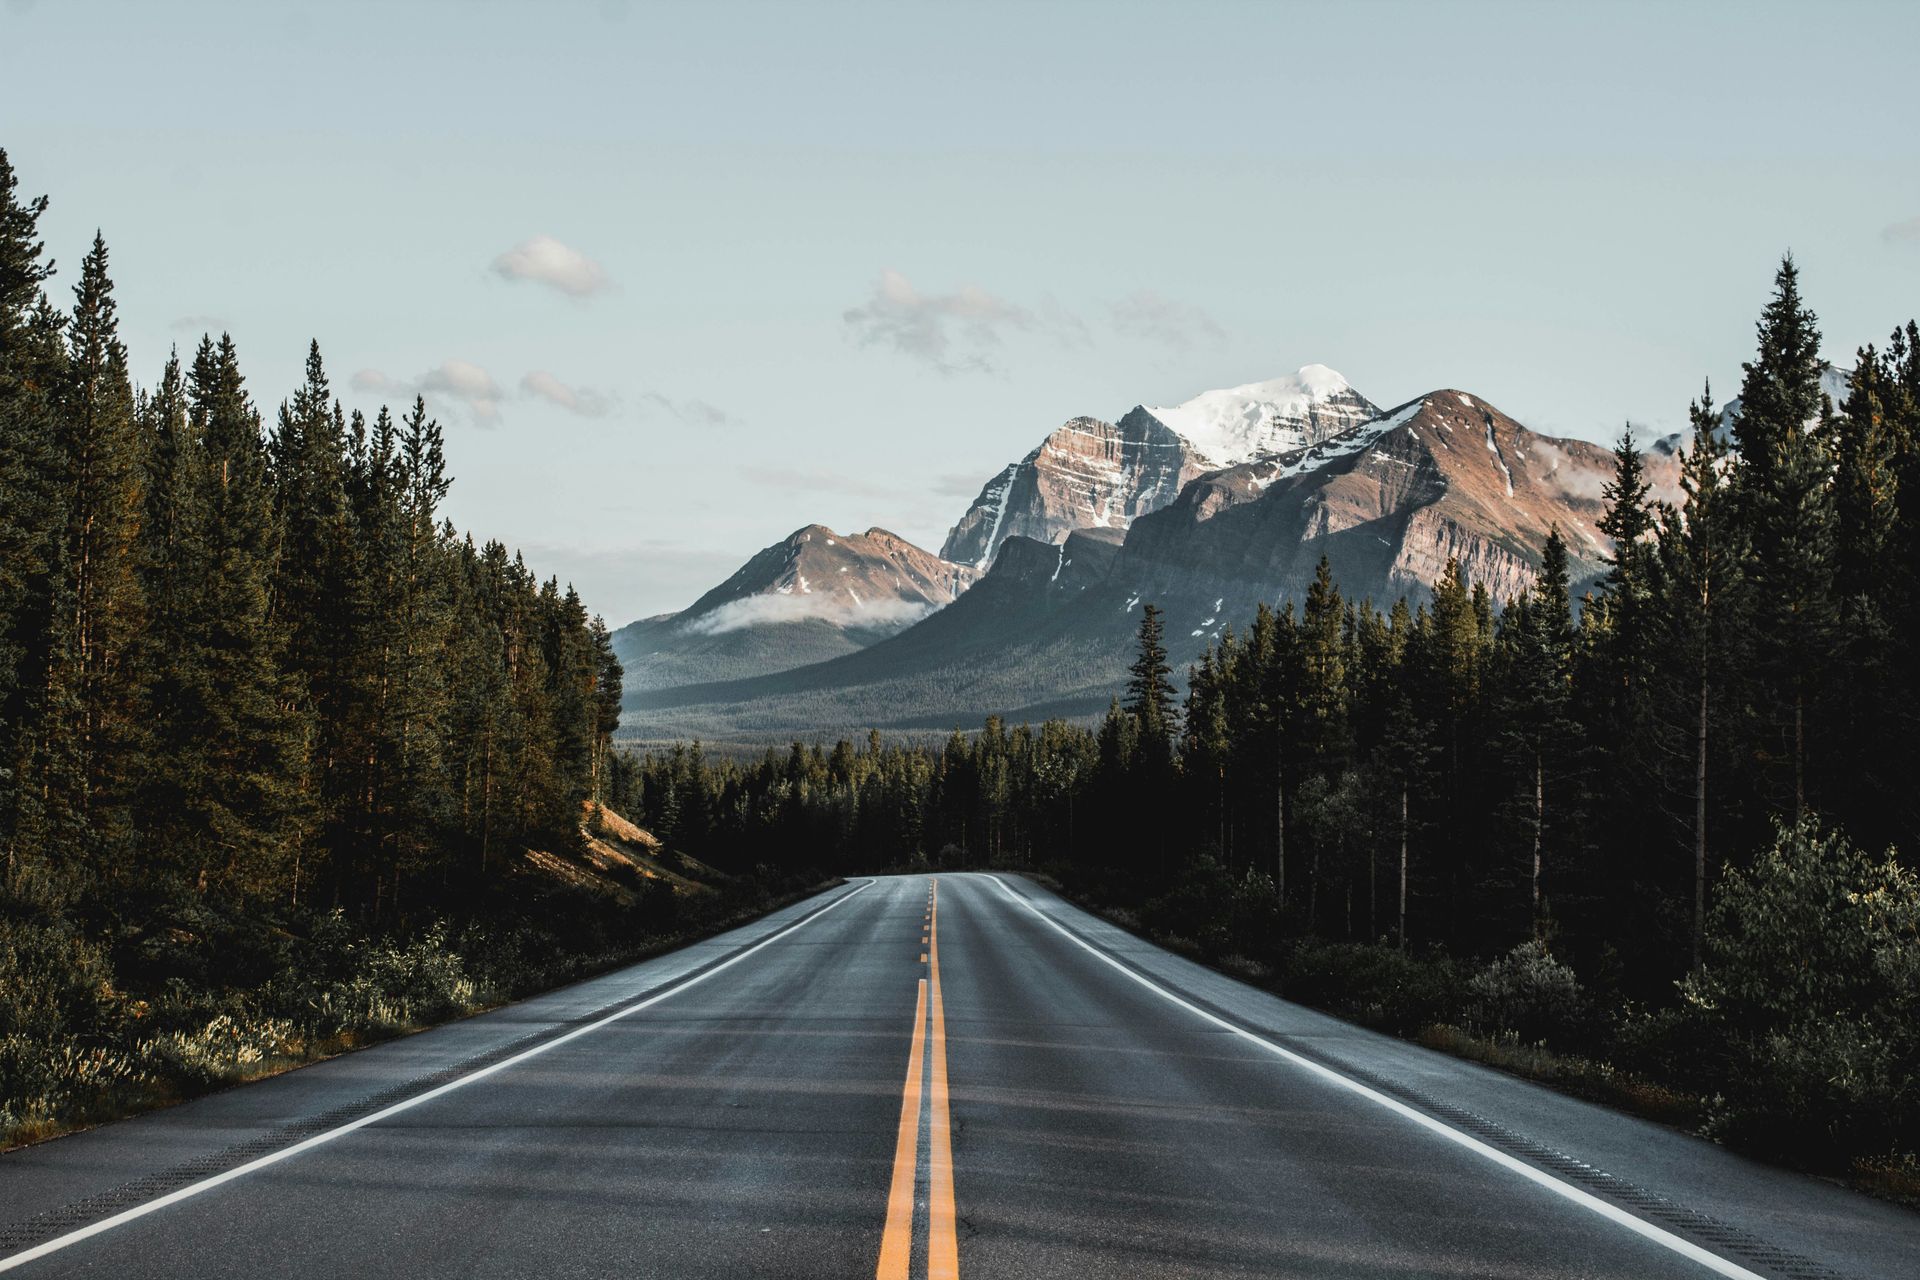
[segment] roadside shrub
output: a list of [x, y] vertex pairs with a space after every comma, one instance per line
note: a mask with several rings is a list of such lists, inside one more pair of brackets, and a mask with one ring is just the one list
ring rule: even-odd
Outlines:
[[1442, 952], [1410, 955], [1384, 944], [1331, 943], [1303, 937], [1283, 952], [1281, 990], [1286, 997], [1331, 1010], [1376, 1028], [1409, 1035], [1432, 1025], [1457, 1021], [1462, 1003], [1463, 987], [1456, 964]]
[[1725, 1045], [1724, 1079], [1709, 1122], [1717, 1134], [1799, 1159], [1831, 1164], [1836, 1158], [1911, 1147], [1920, 1141], [1920, 879], [1899, 865], [1892, 852], [1875, 859], [1810, 821], [1780, 829], [1775, 842], [1746, 872], [1731, 867], [1721, 879], [1707, 934], [1708, 962], [1681, 984], [1685, 1004]]
[[240, 1081], [259, 1073], [266, 1065], [293, 1052], [294, 1026], [279, 1018], [256, 1021], [220, 1014], [195, 1031], [174, 1030], [141, 1043], [136, 1055], [144, 1072], [193, 1086], [203, 1087]]
[[1484, 1035], [1509, 1037], [1530, 1044], [1552, 1042], [1564, 1047], [1585, 1038], [1588, 1002], [1573, 970], [1554, 958], [1543, 941], [1535, 939], [1520, 944], [1473, 976], [1467, 984], [1468, 1001], [1465, 1013], [1468, 1026]]

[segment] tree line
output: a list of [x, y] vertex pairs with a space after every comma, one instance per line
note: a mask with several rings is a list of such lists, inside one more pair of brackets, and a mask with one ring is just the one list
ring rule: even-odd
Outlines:
[[986, 726], [935, 748], [799, 744], [749, 760], [709, 757], [697, 744], [615, 761], [609, 776], [620, 806], [682, 848], [740, 867], [799, 859], [848, 873], [897, 866], [1029, 868], [1053, 873], [1070, 893], [1177, 948], [1356, 1019], [1479, 1055], [1671, 1120], [1913, 1195], [1920, 1177], [1920, 877], [1914, 869], [1920, 651], [1920, 330], [1911, 322], [1858, 353], [1839, 404], [1823, 395], [1819, 332], [1790, 258], [1779, 268], [1733, 413], [1700, 394], [1678, 463], [1681, 501], [1655, 501], [1632, 434], [1621, 436], [1599, 528], [1612, 547], [1605, 574], [1584, 588], [1571, 582], [1563, 531], [1553, 530], [1530, 588], [1502, 602], [1450, 563], [1427, 598], [1380, 607], [1345, 597], [1324, 561], [1310, 589], [1228, 632], [1176, 684], [1157, 608], [1145, 608], [1128, 681], [1099, 725]]
[[1502, 602], [1450, 563], [1428, 598], [1381, 607], [1345, 596], [1325, 565], [1302, 599], [1260, 609], [1243, 631], [1228, 631], [1176, 687], [1154, 608], [1146, 609], [1129, 687], [1097, 728], [988, 726], [934, 750], [798, 746], [757, 761], [712, 760], [686, 748], [620, 764], [622, 798], [646, 821], [708, 857], [763, 859], [803, 846], [850, 869], [905, 859], [1074, 864], [1108, 877], [1161, 882], [1197, 856], [1266, 881], [1289, 930], [1335, 938], [1438, 942], [1465, 955], [1544, 937], [1587, 970], [1613, 970], [1638, 989], [1655, 990], [1700, 960], [1712, 882], [1771, 843], [1774, 822], [1816, 815], [1872, 849], [1910, 840], [1915, 829], [1920, 537], [1920, 330], [1911, 322], [1858, 353], [1840, 404], [1823, 395], [1819, 333], [1791, 258], [1782, 262], [1731, 414], [1701, 393], [1679, 459], [1681, 502], [1654, 501], [1641, 448], [1622, 434], [1599, 528], [1612, 546], [1606, 574], [1576, 597], [1562, 531], [1549, 537], [1533, 587]]
[[301, 383], [267, 419], [253, 399], [231, 336], [204, 337], [189, 355], [173, 354], [150, 387], [136, 387], [121, 338], [106, 242], [96, 234], [64, 307], [45, 290], [55, 268], [38, 234], [47, 198], [26, 199], [0, 151], [0, 869], [0, 917], [104, 940], [121, 973], [167, 977], [169, 939], [199, 938], [200, 964], [215, 963], [214, 920], [283, 920], [336, 909], [369, 930], [403, 928], [479, 891], [529, 845], [576, 842], [582, 802], [601, 784], [619, 708], [620, 672], [603, 625], [556, 579], [541, 580], [506, 546], [461, 535], [439, 512], [450, 485], [442, 431], [418, 397], [404, 415], [344, 413], [314, 344]]

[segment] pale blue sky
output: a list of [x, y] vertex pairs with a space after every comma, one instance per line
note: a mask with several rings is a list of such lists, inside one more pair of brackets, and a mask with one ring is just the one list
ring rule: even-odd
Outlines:
[[[54, 198], [44, 227], [66, 286], [96, 224], [111, 244], [124, 327], [143, 382], [205, 325], [232, 329], [256, 395], [269, 408], [291, 389], [312, 335], [350, 406], [489, 377], [499, 398], [430, 394], [450, 433], [456, 521], [525, 548], [537, 569], [570, 578], [612, 623], [685, 604], [760, 547], [809, 521], [855, 530], [878, 523], [934, 548], [984, 479], [1074, 413], [1106, 415], [1324, 361], [1382, 405], [1446, 384], [1475, 391], [1540, 430], [1604, 439], [1624, 420], [1672, 430], [1706, 374], [1730, 395], [1779, 252], [1793, 248], [1836, 360], [1920, 309], [1920, 139], [1912, 125], [1920, 4], [1131, 4], [153, 3], [0, 0], [0, 136], [27, 191]], [[542, 235], [600, 264], [606, 282], [560, 274], [585, 296], [492, 270], [501, 255]]]

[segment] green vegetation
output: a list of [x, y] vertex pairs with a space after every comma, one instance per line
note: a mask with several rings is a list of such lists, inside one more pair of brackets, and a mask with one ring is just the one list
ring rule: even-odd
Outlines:
[[1126, 696], [1094, 731], [1059, 723], [1010, 729], [996, 719], [939, 747], [794, 747], [750, 761], [709, 760], [696, 746], [615, 763], [612, 802], [701, 857], [773, 861], [798, 843], [840, 871], [904, 863], [1045, 868], [1072, 893], [1182, 950], [1373, 1025], [1453, 1046], [1670, 1116], [1691, 1115], [1726, 1140], [1823, 1167], [1874, 1167], [1896, 1183], [1920, 1146], [1919, 896], [1910, 861], [1920, 818], [1920, 581], [1920, 326], [1896, 329], [1885, 351], [1862, 349], [1841, 405], [1821, 394], [1818, 333], [1790, 260], [1781, 265], [1729, 434], [1706, 394], [1695, 404], [1680, 507], [1651, 503], [1641, 453], [1623, 435], [1602, 526], [1614, 541], [1609, 573], [1582, 601], [1571, 599], [1563, 539], [1549, 539], [1532, 589], [1500, 606], [1455, 563], [1419, 607], [1346, 600], [1325, 566], [1302, 600], [1260, 610], [1245, 633], [1228, 633], [1189, 673], [1183, 716], [1174, 710], [1156, 611], [1147, 610]]
[[541, 581], [505, 546], [460, 536], [438, 513], [449, 486], [440, 430], [417, 398], [405, 416], [344, 414], [314, 346], [301, 383], [265, 429], [229, 337], [203, 338], [189, 359], [171, 358], [152, 390], [136, 390], [120, 338], [106, 242], [96, 237], [64, 312], [44, 292], [52, 272], [36, 230], [46, 199], [24, 200], [0, 151], [0, 1146], [477, 1009], [737, 918], [794, 883], [713, 873], [702, 892], [677, 892], [635, 865], [594, 866], [580, 817], [605, 784], [621, 686], [605, 628], [556, 580]]

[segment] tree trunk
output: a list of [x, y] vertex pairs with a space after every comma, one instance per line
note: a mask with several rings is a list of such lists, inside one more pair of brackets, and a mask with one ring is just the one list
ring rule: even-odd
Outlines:
[[1540, 936], [1541, 919], [1542, 839], [1544, 804], [1543, 768], [1541, 754], [1536, 751], [1532, 864], [1531, 902], [1535, 936]]
[[1408, 868], [1408, 784], [1403, 782], [1401, 802], [1399, 884], [1398, 939], [1399, 949], [1404, 953], [1406, 946], [1406, 928]]
[[1284, 792], [1284, 764], [1277, 752], [1276, 759], [1276, 888], [1278, 901], [1284, 910], [1286, 901], [1286, 834]]
[[1706, 834], [1709, 682], [1702, 676], [1699, 689], [1696, 743], [1694, 837], [1694, 911], [1692, 937], [1692, 961], [1695, 968], [1699, 967], [1703, 959], [1707, 842]]
[[1796, 687], [1794, 703], [1794, 815], [1796, 825], [1803, 820], [1805, 809], [1805, 723], [1804, 692]]

